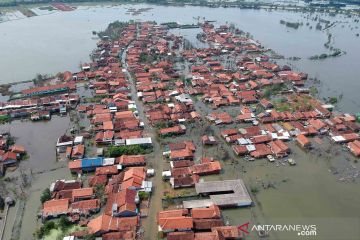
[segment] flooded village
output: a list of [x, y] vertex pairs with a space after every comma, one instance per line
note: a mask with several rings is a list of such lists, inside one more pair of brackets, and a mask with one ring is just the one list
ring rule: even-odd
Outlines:
[[[319, 98], [315, 89], [316, 81], [306, 73], [286, 64], [287, 59], [279, 59], [279, 55], [233, 24], [201, 19], [195, 24], [185, 24], [135, 20], [111, 22], [103, 31], [96, 32], [98, 39], [89, 61], [52, 76], [38, 76], [34, 81], [11, 87], [10, 98], [0, 103], [1, 136], [0, 140], [1, 170], [0, 192], [4, 210], [1, 215], [2, 239], [187, 239], [191, 240], [216, 239], [359, 239], [359, 216], [360, 209], [357, 199], [360, 195], [358, 162], [360, 154], [359, 116], [354, 112], [344, 112], [337, 108], [338, 98], [333, 96]], [[312, 226], [305, 229], [277, 230], [260, 227], [268, 224]], [[130, 19], [149, 9], [129, 9]], [[72, 11], [71, 7], [65, 4], [55, 4], [64, 11]], [[191, 42], [186, 33], [194, 30]]]

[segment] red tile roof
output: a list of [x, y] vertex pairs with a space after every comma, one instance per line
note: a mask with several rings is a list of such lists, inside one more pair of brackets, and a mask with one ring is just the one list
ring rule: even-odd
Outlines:
[[139, 219], [136, 215], [136, 217], [126, 217], [120, 218], [116, 217], [112, 217], [108, 215], [103, 214], [89, 221], [88, 225], [87, 225], [89, 229], [89, 233], [104, 233], [118, 231], [127, 231], [136, 230], [136, 229], [139, 224]]
[[219, 218], [221, 217], [221, 213], [219, 207], [215, 205], [211, 205], [210, 207], [206, 208], [195, 208], [191, 209], [191, 215], [194, 219], [197, 218], [201, 219], [212, 218]]
[[181, 229], [189, 229], [193, 228], [193, 219], [194, 218], [181, 216], [182, 217], [172, 217], [160, 218], [158, 222], [159, 224], [159, 225], [163, 231]]
[[43, 205], [43, 215], [47, 216], [56, 215], [60, 214], [67, 213], [69, 209], [69, 200], [67, 199], [54, 199], [52, 200], [46, 201]]

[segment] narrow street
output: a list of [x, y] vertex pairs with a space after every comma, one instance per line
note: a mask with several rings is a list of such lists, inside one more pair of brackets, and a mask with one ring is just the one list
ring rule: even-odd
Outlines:
[[144, 123], [144, 127], [145, 133], [152, 139], [153, 145], [153, 153], [149, 154], [147, 158], [147, 164], [148, 168], [153, 168], [155, 171], [155, 176], [151, 180], [154, 186], [150, 201], [149, 211], [147, 217], [143, 219], [142, 223], [142, 227], [144, 230], [144, 239], [157, 239], [157, 227], [156, 216], [157, 212], [162, 211], [162, 206], [163, 184], [162, 180], [163, 162], [161, 146], [157, 139], [157, 135], [156, 130], [150, 124], [145, 114], [144, 110], [144, 106], [142, 102], [138, 99], [137, 95], [137, 91], [135, 85], [136, 83], [127, 68], [126, 55], [127, 49], [131, 47], [131, 43], [122, 53], [121, 58], [122, 65], [126, 70], [125, 74], [127, 79], [130, 84], [131, 88], [131, 96], [135, 103], [137, 107], [139, 118]]

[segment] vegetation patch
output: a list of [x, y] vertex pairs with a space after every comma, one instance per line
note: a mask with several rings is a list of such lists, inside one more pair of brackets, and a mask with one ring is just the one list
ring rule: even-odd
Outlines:
[[142, 154], [146, 154], [151, 152], [151, 148], [138, 145], [133, 145], [131, 146], [110, 146], [108, 149], [108, 156], [111, 157], [118, 157], [122, 155], [133, 155]]
[[98, 33], [98, 36], [102, 38], [107, 37], [108, 37], [111, 39], [118, 39], [121, 35], [123, 31], [123, 29], [129, 25], [129, 22], [124, 22], [116, 21], [114, 22], [109, 24], [106, 30], [102, 31]]
[[293, 99], [284, 99], [284, 98], [274, 101], [274, 107], [277, 111], [282, 112], [288, 111], [292, 112], [299, 111], [310, 111], [314, 109], [314, 108], [310, 101], [311, 98], [309, 96], [303, 95], [305, 96], [299, 96]]

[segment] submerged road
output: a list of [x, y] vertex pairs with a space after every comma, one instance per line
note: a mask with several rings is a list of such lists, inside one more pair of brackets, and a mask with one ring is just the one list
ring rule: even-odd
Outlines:
[[157, 134], [156, 130], [150, 124], [145, 114], [144, 108], [144, 104], [138, 99], [137, 94], [136, 85], [136, 81], [128, 70], [128, 66], [126, 61], [127, 51], [132, 45], [131, 43], [122, 53], [120, 57], [123, 69], [126, 69], [125, 75], [127, 80], [130, 84], [131, 92], [131, 96], [137, 107], [139, 118], [144, 124], [144, 129], [147, 135], [152, 138], [153, 146], [153, 152], [147, 159], [147, 167], [155, 169], [155, 176], [151, 180], [154, 186], [150, 201], [149, 212], [147, 217], [142, 222], [142, 227], [144, 230], [144, 239], [157, 239], [157, 223], [156, 218], [157, 212], [161, 211], [162, 209], [163, 184], [162, 179], [163, 163], [164, 165], [163, 158], [161, 149], [161, 145], [157, 139]]
[[3, 240], [3, 237], [4, 233], [7, 220], [8, 211], [9, 209], [9, 205], [7, 204], [5, 204], [4, 214], [3, 223], [1, 229], [0, 240]]

